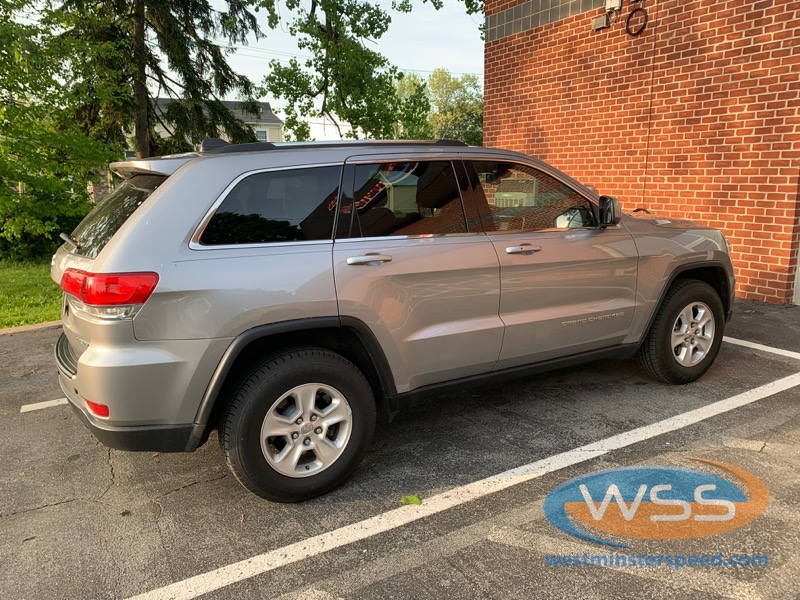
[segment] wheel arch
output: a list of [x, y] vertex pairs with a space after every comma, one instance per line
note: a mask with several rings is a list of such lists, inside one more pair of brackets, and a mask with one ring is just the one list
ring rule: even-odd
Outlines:
[[723, 263], [715, 261], [714, 262], [692, 263], [679, 266], [671, 273], [659, 295], [658, 302], [654, 305], [654, 309], [649, 317], [647, 325], [643, 330], [643, 334], [637, 345], [637, 349], [643, 344], [670, 289], [680, 280], [697, 280], [708, 284], [717, 292], [723, 305], [726, 323], [732, 315], [734, 290], [730, 279]]
[[313, 346], [327, 349], [341, 355], [360, 369], [372, 387], [378, 414], [383, 420], [389, 420], [393, 416], [387, 399], [396, 394], [395, 382], [387, 359], [374, 335], [366, 324], [356, 318], [341, 318], [337, 316], [301, 319], [258, 326], [241, 333], [228, 347], [209, 382], [194, 419], [194, 428], [187, 450], [194, 450], [205, 442], [210, 432], [216, 425], [223, 407], [222, 401], [228, 388], [249, 369], [255, 360], [294, 347]]

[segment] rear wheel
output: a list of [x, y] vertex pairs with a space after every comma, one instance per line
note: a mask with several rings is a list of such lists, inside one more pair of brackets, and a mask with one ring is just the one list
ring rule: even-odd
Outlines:
[[638, 354], [639, 363], [652, 377], [667, 383], [682, 384], [695, 381], [707, 371], [716, 357], [722, 341], [724, 326], [723, 306], [718, 294], [709, 284], [695, 280], [681, 280], [674, 284], [665, 298]]
[[371, 442], [375, 424], [375, 403], [370, 386], [358, 368], [339, 355], [323, 349], [303, 348], [267, 359], [242, 381], [223, 418], [220, 429], [220, 442], [227, 463], [234, 476], [250, 491], [269, 500], [280, 502], [298, 502], [326, 493], [344, 483], [354, 472]]

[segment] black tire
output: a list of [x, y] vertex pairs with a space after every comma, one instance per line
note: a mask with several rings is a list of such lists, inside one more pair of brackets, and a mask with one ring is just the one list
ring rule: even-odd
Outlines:
[[[228, 467], [239, 482], [250, 491], [266, 499], [277, 502], [300, 502], [326, 493], [341, 485], [352, 476], [372, 441], [375, 426], [376, 408], [371, 387], [359, 369], [340, 355], [321, 348], [301, 348], [267, 358], [244, 378], [232, 397], [220, 423], [220, 444]], [[314, 389], [310, 386], [323, 386], [332, 393], [312, 392], [313, 402], [330, 402], [337, 391], [342, 396], [336, 401], [350, 416], [347, 439], [337, 425], [333, 425], [342, 437], [342, 448], [332, 450], [339, 455], [326, 465], [313, 446], [310, 452], [300, 446], [310, 437], [312, 445], [322, 448], [323, 434], [316, 435], [316, 430], [303, 432], [293, 421], [288, 427], [298, 429], [285, 436], [268, 437], [262, 444], [262, 425], [267, 428], [293, 414], [296, 407], [302, 408], [299, 393], [280, 400], [290, 391]], [[299, 451], [305, 463], [295, 461], [295, 469], [289, 476], [276, 469], [291, 470], [292, 461], [278, 464], [274, 458], [267, 460], [267, 451], [277, 456], [282, 453], [285, 447], [287, 460]], [[315, 425], [323, 424], [325, 414], [319, 413]], [[308, 417], [302, 427], [313, 427]], [[302, 468], [311, 469], [312, 474], [302, 473]], [[300, 435], [296, 442], [288, 435]]]
[[[718, 294], [709, 284], [696, 280], [686, 279], [677, 281], [668, 292], [661, 305], [654, 321], [638, 353], [638, 359], [641, 366], [649, 375], [662, 382], [674, 384], [685, 384], [695, 381], [707, 371], [714, 361], [721, 345], [724, 332], [724, 312], [722, 302]], [[713, 331], [709, 344], [707, 341], [706, 326], [698, 327], [702, 334], [695, 336], [691, 326], [686, 333], [682, 333], [686, 311], [691, 314], [700, 314], [692, 308], [701, 309], [703, 305], [711, 311]], [[685, 336], [685, 344], [672, 346], [673, 333], [677, 336]], [[703, 342], [707, 347], [703, 352], [698, 345]]]

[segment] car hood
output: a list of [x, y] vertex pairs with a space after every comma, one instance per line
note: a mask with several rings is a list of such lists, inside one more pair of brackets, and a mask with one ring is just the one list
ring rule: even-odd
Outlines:
[[642, 211], [634, 213], [627, 213], [626, 216], [637, 221], [644, 221], [650, 224], [665, 228], [674, 229], [709, 229], [709, 226], [686, 219], [678, 219], [661, 216], [654, 214], [649, 214]]

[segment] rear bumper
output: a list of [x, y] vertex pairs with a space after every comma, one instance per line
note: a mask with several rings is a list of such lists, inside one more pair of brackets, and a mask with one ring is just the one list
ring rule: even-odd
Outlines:
[[[85, 393], [78, 375], [79, 361], [70, 348], [66, 337], [63, 333], [55, 345], [55, 357], [59, 373], [59, 384], [70, 405], [80, 419], [101, 443], [111, 448], [129, 451], [174, 452], [192, 452], [204, 441], [204, 427], [193, 423], [167, 424], [161, 423], [128, 425], [124, 423], [112, 423], [91, 413], [81, 392]], [[113, 412], [123, 412], [126, 404], [131, 404], [138, 394], [148, 395], [147, 381], [143, 379], [139, 386], [125, 385], [120, 386], [120, 392], [116, 394], [102, 394], [98, 396], [114, 407], [121, 409]], [[123, 366], [94, 369], [95, 379], [103, 384], [101, 388], [112, 388], [119, 378], [129, 370], [122, 356]], [[91, 371], [92, 365], [80, 366]], [[132, 390], [127, 393], [123, 390]]]
[[130, 451], [171, 452], [191, 452], [197, 448], [193, 434], [195, 428], [194, 424], [180, 425], [153, 425], [122, 427], [109, 425], [89, 414], [86, 409], [82, 406], [83, 402], [73, 394], [61, 375], [59, 381], [62, 389], [71, 407], [79, 418], [102, 444], [113, 449]]

